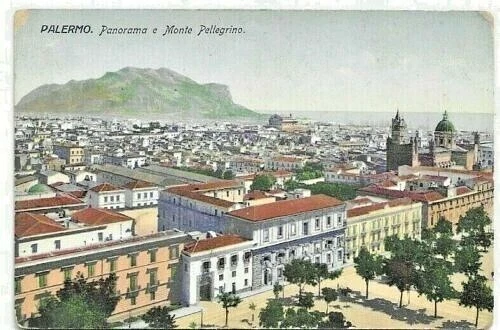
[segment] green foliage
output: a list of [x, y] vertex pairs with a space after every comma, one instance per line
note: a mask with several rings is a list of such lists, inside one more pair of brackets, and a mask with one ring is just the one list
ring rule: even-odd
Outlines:
[[306, 329], [316, 328], [323, 318], [323, 314], [317, 311], [309, 312], [304, 308], [300, 308], [296, 310], [292, 308], [287, 309], [285, 318], [281, 324], [280, 328], [308, 328]]
[[295, 180], [289, 180], [284, 183], [284, 189], [287, 191], [292, 191], [298, 188], [300, 188], [305, 186], [307, 186]]
[[226, 170], [228, 171], [223, 172], [222, 178], [228, 180], [234, 179], [235, 178], [235, 174], [230, 170]]
[[365, 280], [366, 288], [366, 299], [368, 299], [368, 291], [369, 281], [374, 279], [378, 275], [382, 273], [382, 269], [383, 261], [382, 257], [373, 255], [369, 252], [365, 246], [363, 246], [360, 251], [357, 257], [354, 258], [356, 273]]
[[259, 316], [259, 326], [266, 328], [277, 328], [284, 318], [284, 310], [281, 301], [277, 300], [269, 300], [265, 308], [261, 309]]
[[176, 167], [172, 167], [172, 168], [188, 172], [204, 175], [218, 178], [223, 179], [232, 179], [236, 176], [235, 175], [232, 171], [228, 170], [223, 170], [219, 168], [215, 171], [213, 169], [209, 168], [190, 167], [184, 166], [174, 166]]
[[278, 299], [279, 295], [279, 293], [283, 291], [283, 286], [278, 283], [280, 282], [275, 282], [274, 286], [273, 287], [273, 292], [275, 296], [276, 299]]
[[299, 299], [302, 295], [302, 290], [306, 284], [312, 285], [316, 285], [315, 267], [310, 261], [298, 259], [294, 259], [289, 263], [285, 265], [284, 273], [283, 273], [288, 282], [295, 284], [299, 287]]
[[[64, 287], [57, 292], [55, 297], [50, 295], [39, 308], [40, 316], [36, 322], [38, 327], [46, 328], [49, 327], [75, 327], [74, 324], [78, 324], [77, 328], [101, 328], [106, 326], [106, 320], [114, 310], [120, 298], [114, 294], [114, 290], [116, 282], [116, 278], [115, 273], [106, 278], [101, 278], [97, 281], [87, 282], [82, 273], [77, 273], [76, 277], [72, 280], [68, 279], [64, 282]], [[85, 311], [79, 312], [82, 308], [84, 306]], [[75, 319], [79, 315], [81, 316]]]
[[493, 234], [489, 232], [486, 232], [487, 227], [491, 225], [491, 220], [483, 206], [470, 209], [462, 216], [461, 215], [457, 225], [457, 233], [462, 234], [462, 243], [468, 245], [481, 246], [484, 252], [491, 246], [493, 238]]
[[307, 163], [303, 168], [295, 170], [297, 180], [308, 180], [323, 177], [323, 172], [324, 166], [320, 163]]
[[479, 272], [481, 265], [481, 261], [480, 263], [481, 256], [479, 252], [475, 246], [469, 245], [460, 245], [457, 252], [455, 256], [455, 270], [466, 275], [471, 276], [476, 274]]
[[443, 300], [455, 297], [456, 293], [451, 283], [450, 276], [452, 273], [450, 268], [445, 260], [437, 258], [429, 258], [427, 264], [421, 269], [417, 271], [416, 289], [419, 295], [425, 295], [429, 301], [434, 301], [434, 317], [437, 317], [437, 304]]
[[475, 325], [477, 328], [479, 312], [482, 310], [487, 310], [491, 312], [493, 310], [494, 302], [493, 292], [491, 288], [486, 284], [486, 278], [482, 276], [470, 276], [467, 282], [462, 282], [463, 290], [460, 296], [459, 300], [459, 304], [470, 308], [475, 307], [476, 309], [476, 314]]
[[225, 326], [227, 327], [228, 322], [229, 308], [233, 308], [237, 307], [240, 302], [241, 304], [241, 298], [238, 296], [234, 294], [226, 292], [226, 293], [219, 294], [217, 297], [218, 301], [222, 306], [225, 310]]
[[257, 306], [256, 305], [254, 302], [252, 302], [249, 304], [249, 308], [252, 312], [252, 322], [254, 322], [254, 315], [255, 317], [254, 313], [256, 309]]
[[256, 175], [250, 188], [252, 190], [254, 190], [269, 191], [275, 183], [277, 179], [273, 176], [268, 174], [258, 174], [260, 175]]
[[323, 298], [325, 301], [327, 306], [326, 311], [327, 315], [328, 314], [329, 304], [332, 302], [337, 300], [338, 298], [338, 291], [332, 288], [326, 287], [322, 289]]
[[168, 306], [158, 306], [152, 308], [148, 310], [149, 311], [140, 318], [144, 321], [152, 328], [172, 329], [177, 327], [175, 324], [175, 315], [170, 315]]
[[307, 309], [309, 309], [313, 307], [314, 305], [314, 294], [310, 292], [306, 292], [299, 296], [298, 305]]
[[384, 272], [388, 278], [388, 286], [396, 286], [400, 292], [400, 296], [399, 307], [402, 307], [402, 295], [405, 290], [409, 291], [411, 287], [415, 281], [415, 270], [412, 263], [395, 258], [392, 258], [385, 261], [384, 268]]
[[336, 183], [320, 182], [315, 183], [315, 184], [307, 186], [307, 189], [310, 189], [312, 194], [324, 194], [333, 197], [337, 198], [343, 201], [353, 199], [356, 197], [356, 191], [355, 187], [346, 184]]
[[438, 221], [434, 227], [433, 226], [433, 231], [438, 234], [443, 235], [453, 236], [453, 226], [451, 222], [446, 220], [444, 217], [440, 217]]
[[319, 324], [319, 328], [328, 329], [333, 329], [350, 328], [352, 325], [352, 323], [346, 320], [344, 316], [341, 312], [330, 312], [328, 315], [328, 320]]

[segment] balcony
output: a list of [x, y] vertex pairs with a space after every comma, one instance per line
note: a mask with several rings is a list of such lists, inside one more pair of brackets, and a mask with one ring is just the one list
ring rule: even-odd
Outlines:
[[141, 287], [140, 285], [133, 288], [127, 288], [126, 294], [126, 298], [128, 298], [137, 297], [139, 293], [140, 289], [141, 291]]
[[230, 263], [230, 267], [232, 268], [236, 268], [238, 264], [237, 260], [236, 262], [231, 261], [233, 262]]
[[148, 283], [146, 287], [146, 292], [153, 292], [157, 291], [158, 287], [160, 284], [159, 280], [156, 281], [151, 283]]

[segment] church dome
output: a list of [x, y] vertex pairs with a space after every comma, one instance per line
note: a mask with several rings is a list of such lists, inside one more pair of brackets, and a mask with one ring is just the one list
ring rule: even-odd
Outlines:
[[448, 116], [446, 110], [443, 115], [443, 119], [438, 123], [435, 129], [435, 132], [455, 132], [455, 130], [454, 126], [451, 121], [448, 120]]

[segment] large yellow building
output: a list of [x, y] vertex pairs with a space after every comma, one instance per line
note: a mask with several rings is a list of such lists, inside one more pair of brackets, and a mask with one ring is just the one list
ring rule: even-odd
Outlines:
[[358, 254], [363, 245], [372, 253], [382, 253], [385, 251], [384, 246], [384, 239], [389, 236], [396, 235], [401, 238], [407, 235], [413, 238], [420, 238], [421, 231], [422, 211], [422, 204], [418, 202], [414, 202], [408, 198], [401, 198], [383, 202], [374, 203], [367, 199], [368, 203], [347, 210], [347, 226], [345, 234], [345, 261], [350, 264]]
[[138, 236], [118, 241], [111, 241], [69, 250], [61, 250], [56, 252], [15, 259], [15, 307], [17, 319], [20, 324], [25, 324], [28, 319], [37, 315], [39, 305], [42, 300], [50, 294], [54, 294], [61, 289], [66, 278], [74, 278], [79, 271], [89, 280], [97, 280], [102, 277], [107, 277], [111, 273], [115, 273], [117, 277], [116, 292], [121, 298], [108, 321], [121, 319], [140, 314], [155, 306], [169, 304], [179, 301], [180, 281], [176, 272], [180, 253], [183, 249], [185, 243], [193, 241], [186, 234], [173, 231], [169, 231], [146, 236]]
[[59, 158], [66, 160], [66, 164], [69, 165], [75, 164], [79, 164], [83, 163], [84, 159], [84, 148], [80, 146], [76, 145], [66, 144], [57, 144], [53, 146], [53, 153], [59, 156]]

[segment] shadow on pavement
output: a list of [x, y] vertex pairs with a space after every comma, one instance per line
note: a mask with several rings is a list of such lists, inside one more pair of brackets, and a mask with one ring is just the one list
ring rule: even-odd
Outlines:
[[443, 322], [442, 326], [439, 328], [450, 329], [475, 329], [475, 327], [472, 323], [465, 320], [460, 320], [462, 321], [449, 321]]
[[419, 324], [429, 324], [437, 319], [425, 314], [426, 309], [413, 310], [405, 307], [399, 308], [397, 303], [396, 305], [390, 301], [380, 298], [366, 300], [364, 295], [363, 295], [358, 291], [354, 291], [348, 295], [341, 297], [341, 301], [359, 304], [371, 308], [372, 310], [382, 312], [391, 316], [392, 319], [403, 321], [410, 325]]

